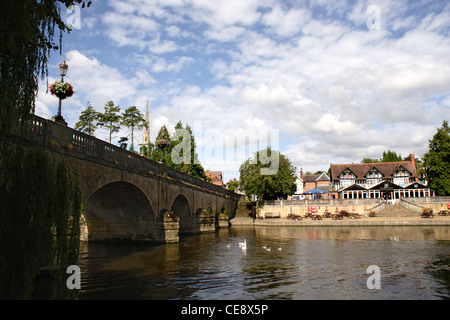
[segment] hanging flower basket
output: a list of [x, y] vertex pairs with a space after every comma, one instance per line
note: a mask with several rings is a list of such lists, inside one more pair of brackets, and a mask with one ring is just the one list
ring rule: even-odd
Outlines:
[[56, 96], [62, 100], [72, 96], [74, 92], [73, 90], [73, 86], [69, 83], [60, 82], [56, 82], [52, 84], [49, 87], [51, 94]]
[[168, 140], [164, 139], [160, 139], [156, 141], [156, 146], [162, 149], [170, 146], [170, 142]]

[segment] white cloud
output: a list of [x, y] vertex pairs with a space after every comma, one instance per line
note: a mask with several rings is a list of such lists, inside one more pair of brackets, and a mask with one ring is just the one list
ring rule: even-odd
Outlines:
[[137, 91], [138, 80], [134, 79], [128, 79], [117, 69], [103, 64], [94, 57], [88, 57], [79, 52], [74, 50], [67, 53], [67, 63], [69, 66], [68, 74], [66, 80], [74, 85], [75, 89], [83, 92], [88, 95], [88, 99], [93, 103], [105, 102], [109, 100], [118, 101], [134, 95]]
[[139, 70], [136, 72], [136, 76], [139, 81], [140, 81], [142, 85], [147, 85], [156, 83], [156, 80], [145, 70]]
[[191, 3], [194, 9], [194, 15], [196, 20], [204, 21], [212, 26], [217, 24], [222, 25], [233, 25], [235, 24], [250, 25], [258, 21], [261, 15], [257, 8], [268, 5], [269, 1], [253, 0], [248, 0], [244, 1], [238, 0], [218, 0], [214, 1], [204, 0], [192, 0]]
[[310, 12], [305, 9], [296, 9], [285, 11], [282, 9], [280, 5], [275, 5], [269, 13], [265, 14], [262, 20], [266, 25], [274, 29], [276, 33], [282, 36], [291, 36], [301, 31], [303, 25], [310, 20]]
[[[214, 130], [224, 133], [230, 130], [254, 140], [256, 128], [279, 129], [282, 136], [290, 141], [281, 141], [280, 146], [292, 159], [295, 165], [310, 166], [326, 170], [331, 162], [358, 162], [364, 157], [380, 157], [384, 150], [393, 149], [405, 155], [413, 152], [420, 156], [426, 150], [427, 142], [444, 118], [449, 119], [450, 75], [450, 42], [448, 35], [450, 24], [450, 5], [435, 1], [418, 2], [381, 0], [335, 1], [217, 0], [123, 0], [109, 2], [99, 19], [103, 24], [109, 50], [98, 50], [88, 57], [85, 50], [71, 50], [66, 55], [70, 68], [67, 80], [71, 80], [78, 91], [73, 100], [77, 108], [95, 100], [100, 108], [107, 100], [116, 100], [121, 103], [138, 103], [143, 111], [147, 95], [151, 102], [152, 130], [157, 131], [163, 123], [172, 128], [178, 120], [192, 125], [200, 119], [205, 131]], [[379, 6], [381, 16], [381, 30], [369, 30], [367, 23], [370, 13], [366, 12], [370, 5]], [[51, 102], [39, 97], [38, 109], [48, 115]], [[205, 167], [216, 170], [223, 168]]]

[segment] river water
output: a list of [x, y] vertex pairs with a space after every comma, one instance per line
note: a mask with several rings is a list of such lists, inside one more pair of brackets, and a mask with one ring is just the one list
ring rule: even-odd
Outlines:
[[[78, 299], [180, 299], [223, 300], [246, 299], [250, 300], [277, 299], [297, 300], [302, 299], [390, 299], [450, 299], [450, 227], [317, 227], [296, 228], [292, 227], [234, 227], [212, 233], [186, 237], [176, 244], [151, 245], [90, 243], [82, 243], [80, 257], [81, 287], [77, 292]], [[369, 289], [367, 283], [370, 276], [377, 277], [381, 289]], [[379, 266], [379, 274], [367, 273], [367, 268], [372, 265]], [[244, 250], [238, 245], [245, 240], [248, 249]]]

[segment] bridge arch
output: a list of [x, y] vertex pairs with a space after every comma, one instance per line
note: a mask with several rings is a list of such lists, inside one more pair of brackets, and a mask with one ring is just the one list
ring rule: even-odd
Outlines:
[[132, 184], [127, 182], [113, 182], [103, 186], [93, 193], [86, 202], [86, 209], [85, 216], [89, 233], [88, 240], [104, 240], [109, 239], [132, 240], [141, 240], [145, 239], [154, 240], [156, 229], [156, 221], [154, 211], [147, 197], [139, 188]]
[[180, 218], [179, 227], [180, 227], [179, 232], [182, 233], [187, 233], [194, 232], [194, 226], [193, 222], [191, 209], [188, 201], [185, 196], [180, 194], [175, 199], [172, 205], [171, 210], [176, 215]]

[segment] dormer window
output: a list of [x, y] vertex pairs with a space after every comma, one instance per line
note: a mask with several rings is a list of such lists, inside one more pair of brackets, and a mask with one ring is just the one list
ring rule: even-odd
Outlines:
[[366, 184], [370, 186], [373, 185], [375, 185], [381, 182], [383, 177], [383, 175], [377, 168], [373, 167], [366, 175]]
[[381, 179], [383, 176], [381, 172], [377, 169], [376, 168], [373, 168], [367, 173], [366, 178], [367, 179]]
[[398, 185], [401, 186], [402, 186], [409, 183], [410, 181], [410, 177], [411, 175], [409, 171], [407, 170], [402, 166], [400, 166], [393, 174], [393, 183]]
[[410, 177], [411, 174], [402, 166], [401, 166], [394, 172], [393, 177], [396, 178]]
[[349, 169], [348, 168], [344, 170], [339, 177], [340, 181], [340, 185], [344, 187], [350, 186], [354, 184], [355, 184], [356, 175]]
[[345, 169], [339, 177], [339, 179], [344, 180], [354, 180], [356, 179], [356, 175], [349, 169]]

